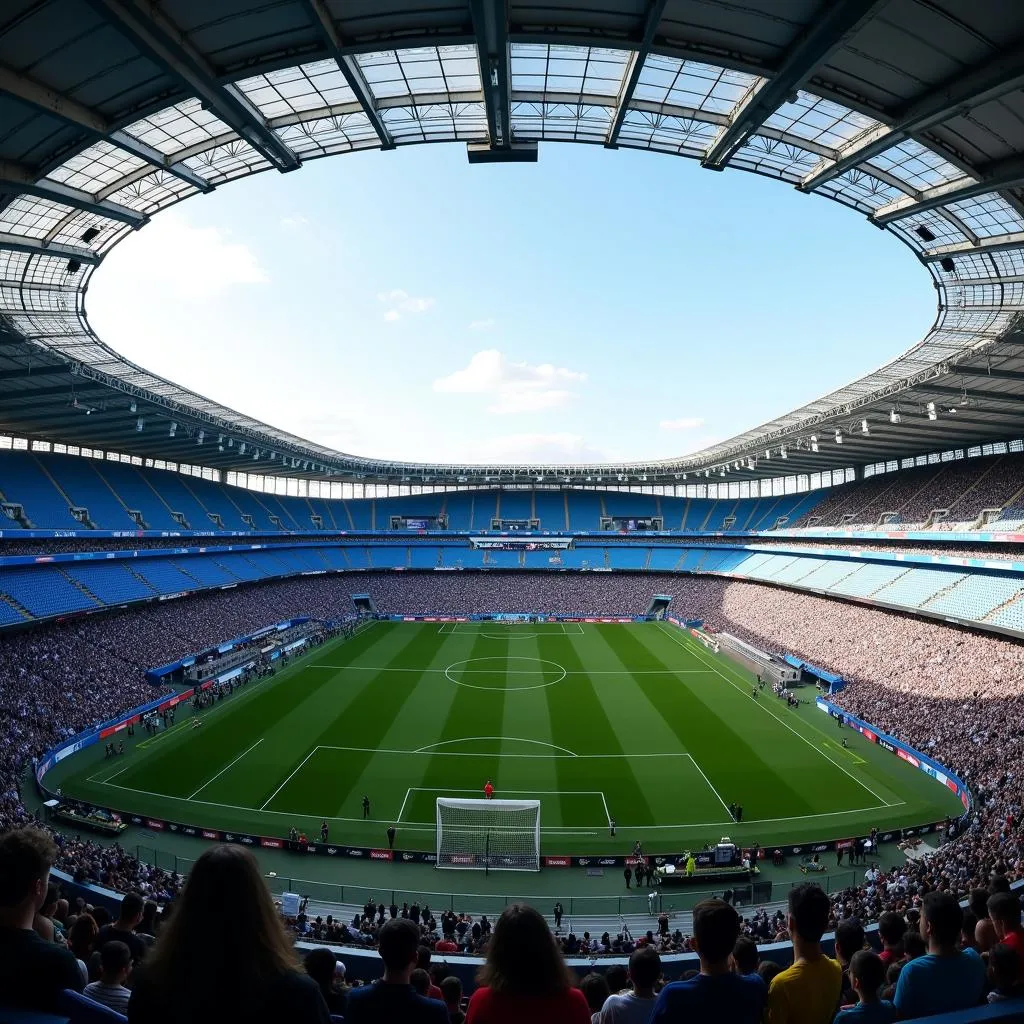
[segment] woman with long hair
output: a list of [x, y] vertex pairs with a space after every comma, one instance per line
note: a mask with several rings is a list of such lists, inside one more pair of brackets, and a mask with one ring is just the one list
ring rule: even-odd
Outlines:
[[513, 904], [506, 908], [496, 922], [487, 950], [487, 960], [476, 975], [480, 986], [471, 998], [467, 1014], [467, 1024], [569, 1024], [590, 1024], [591, 1014], [586, 998], [575, 985], [575, 977], [567, 966], [546, 922], [537, 911], [527, 905]]
[[156, 942], [137, 973], [127, 1015], [132, 1024], [218, 1024], [232, 1020], [255, 1024], [329, 1024], [330, 1015], [316, 982], [303, 973], [253, 854], [241, 846], [217, 845], [205, 851], [196, 862], [169, 919], [161, 926]]

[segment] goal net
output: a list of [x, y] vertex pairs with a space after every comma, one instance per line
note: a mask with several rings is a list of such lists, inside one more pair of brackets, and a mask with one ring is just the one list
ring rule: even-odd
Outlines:
[[540, 800], [469, 799], [437, 798], [436, 803], [436, 866], [440, 868], [461, 869], [538, 871], [540, 867]]

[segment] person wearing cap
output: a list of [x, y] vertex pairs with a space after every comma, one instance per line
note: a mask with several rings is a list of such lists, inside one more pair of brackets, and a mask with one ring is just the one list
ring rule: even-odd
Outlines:
[[344, 985], [345, 965], [338, 960], [334, 951], [326, 947], [319, 947], [308, 952], [304, 958], [303, 965], [306, 972], [318, 985], [329, 1010], [332, 1015], [344, 1015], [347, 1004], [347, 989]]

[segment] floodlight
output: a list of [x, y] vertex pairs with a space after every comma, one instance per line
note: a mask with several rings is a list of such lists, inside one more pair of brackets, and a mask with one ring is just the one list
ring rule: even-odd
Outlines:
[[170, 425], [169, 433], [169, 437], [175, 437], [178, 425], [176, 421], [172, 421]]
[[129, 408], [129, 411], [133, 414], [137, 412], [137, 404], [135, 401], [131, 401]]
[[939, 417], [936, 408], [934, 401], [927, 403], [926, 407], [927, 417], [930, 420], [935, 420]]
[[865, 417], [861, 422], [861, 433], [866, 436], [870, 434], [869, 425], [868, 421]]
[[841, 429], [836, 429], [835, 434], [835, 440], [836, 444], [843, 444], [843, 437]]
[[899, 424], [901, 421], [901, 417], [898, 411], [894, 407], [890, 412], [889, 417], [890, 423], [895, 424]]
[[781, 446], [780, 451], [780, 455], [782, 459], [787, 459], [788, 457], [787, 451], [785, 446]]
[[142, 417], [138, 417], [136, 424], [136, 431], [141, 432], [144, 427], [144, 420]]
[[811, 448], [812, 452], [816, 453], [819, 451], [818, 440], [817, 435], [812, 435], [810, 439]]

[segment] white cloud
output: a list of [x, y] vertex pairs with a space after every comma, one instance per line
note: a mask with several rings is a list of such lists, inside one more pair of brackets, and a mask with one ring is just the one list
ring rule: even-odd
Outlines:
[[118, 285], [121, 290], [130, 294], [137, 289], [178, 298], [211, 297], [238, 286], [268, 283], [270, 279], [255, 253], [244, 243], [232, 240], [230, 234], [214, 227], [194, 227], [178, 214], [171, 212], [156, 217], [146, 230], [131, 239], [134, 244], [124, 252], [127, 258], [117, 260]]
[[469, 329], [475, 331], [487, 331], [493, 329], [496, 325], [496, 320], [492, 317], [487, 318], [477, 319], [470, 322]]
[[431, 297], [420, 297], [412, 296], [402, 289], [392, 289], [385, 292], [378, 293], [377, 300], [389, 307], [383, 316], [386, 321], [393, 322], [401, 319], [403, 314], [421, 314], [432, 308], [435, 304], [435, 299]]
[[309, 222], [308, 218], [300, 214], [293, 214], [281, 218], [279, 223], [282, 228], [289, 231], [296, 231], [307, 225]]
[[680, 417], [680, 418], [668, 420], [662, 420], [659, 425], [662, 430], [681, 431], [697, 429], [704, 425], [704, 419], [697, 417]]
[[491, 349], [478, 352], [472, 356], [466, 367], [433, 382], [433, 390], [438, 393], [488, 395], [493, 396], [493, 400], [486, 410], [494, 414], [531, 413], [568, 404], [577, 394], [566, 386], [586, 381], [586, 374], [549, 364], [531, 365], [525, 362], [511, 362], [500, 350]]

